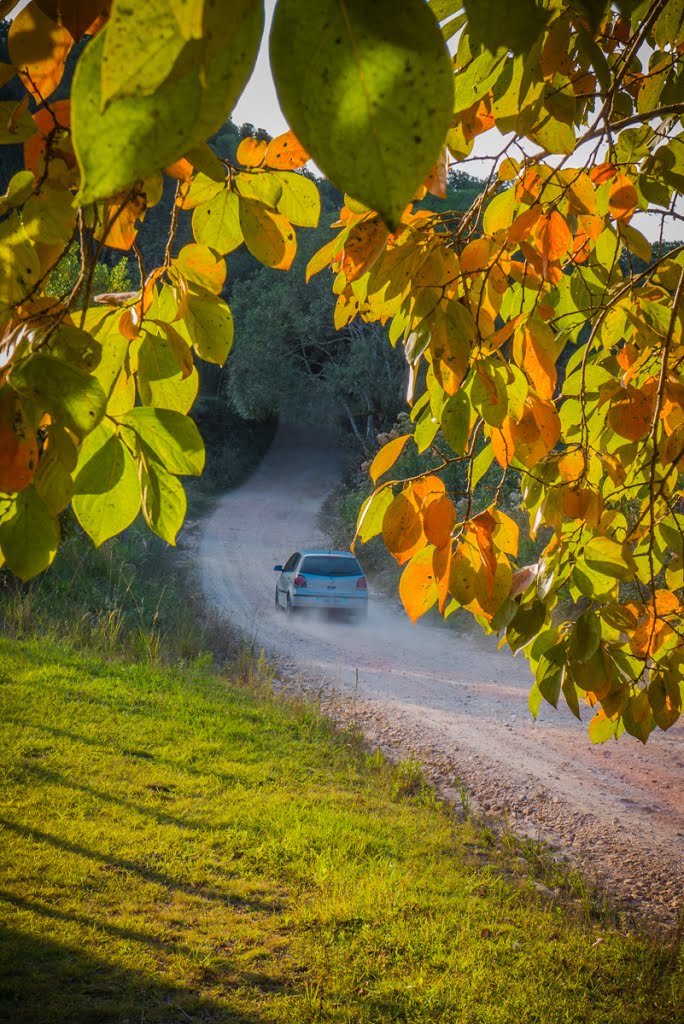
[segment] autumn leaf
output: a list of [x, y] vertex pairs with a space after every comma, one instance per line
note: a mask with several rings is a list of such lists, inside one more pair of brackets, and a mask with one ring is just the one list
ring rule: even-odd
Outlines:
[[10, 25], [8, 36], [8, 47], [12, 63], [18, 67], [25, 86], [39, 105], [50, 97], [61, 81], [67, 57], [75, 41], [67, 28], [48, 17], [34, 0], [14, 17]]
[[377, 483], [378, 478], [388, 471], [394, 464], [401, 454], [407, 442], [411, 436], [409, 433], [393, 439], [389, 442], [377, 453], [372, 462], [370, 468], [369, 473], [374, 484]]
[[265, 161], [268, 145], [265, 140], [260, 140], [250, 137], [242, 139], [237, 149], [236, 156], [237, 160], [246, 167], [255, 168], [261, 166]]
[[0, 492], [13, 493], [20, 491], [27, 487], [33, 478], [38, 464], [38, 448], [36, 438], [19, 397], [14, 390], [6, 385], [0, 388]]
[[271, 140], [268, 144], [264, 160], [265, 165], [272, 168], [282, 170], [295, 170], [304, 166], [309, 161], [309, 156], [292, 131], [289, 130]]
[[422, 523], [417, 507], [404, 492], [396, 495], [386, 511], [383, 519], [382, 530], [383, 541], [390, 552], [399, 563], [404, 564], [425, 545], [425, 536], [423, 532]]
[[609, 198], [609, 209], [613, 217], [617, 220], [625, 222], [630, 220], [638, 205], [638, 195], [636, 189], [630, 180], [625, 175], [618, 174], [611, 182]]
[[428, 542], [438, 549], [446, 547], [450, 542], [452, 533], [456, 520], [456, 510], [451, 500], [445, 495], [441, 495], [428, 504], [423, 515], [423, 526]]
[[416, 553], [407, 564], [400, 579], [399, 588], [400, 597], [413, 624], [438, 601], [438, 586], [434, 570], [433, 562], [434, 546], [429, 544]]

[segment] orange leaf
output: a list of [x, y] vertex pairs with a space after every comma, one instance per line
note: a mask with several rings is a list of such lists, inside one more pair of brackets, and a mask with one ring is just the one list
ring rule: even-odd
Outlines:
[[497, 524], [490, 511], [485, 511], [471, 520], [468, 530], [474, 532], [481, 557], [487, 573], [488, 583], [493, 581], [496, 570], [496, 554], [493, 543], [493, 534]]
[[655, 591], [655, 606], [657, 614], [662, 616], [679, 611], [680, 604], [679, 599], [670, 591], [660, 589]]
[[591, 169], [589, 173], [591, 179], [597, 187], [607, 181], [611, 180], [617, 173], [615, 166], [609, 162], [604, 162]]
[[463, 135], [467, 143], [473, 138], [485, 132], [494, 126], [495, 120], [491, 112], [491, 101], [489, 95], [483, 99], [478, 101], [460, 114], [462, 126]]
[[269, 142], [266, 151], [264, 162], [269, 168], [284, 170], [295, 170], [304, 166], [309, 159], [309, 155], [304, 149], [292, 131], [288, 131], [276, 137]]
[[241, 164], [246, 167], [259, 167], [264, 161], [266, 154], [268, 145], [265, 140], [261, 140], [251, 137], [247, 137], [241, 141], [237, 148], [236, 157]]
[[600, 494], [590, 488], [581, 487], [579, 488], [567, 488], [563, 490], [562, 506], [564, 515], [571, 519], [581, 520], [592, 526], [598, 526], [602, 509], [602, 500]]
[[521, 367], [540, 396], [545, 399], [552, 398], [556, 387], [557, 375], [555, 363], [556, 349], [555, 337], [552, 330], [545, 324], [537, 320], [529, 319], [522, 329], [522, 356]]
[[[66, 131], [70, 126], [71, 107], [70, 100], [58, 100], [50, 103], [49, 108], [43, 107], [31, 114], [39, 131], [24, 143], [24, 159], [26, 168], [37, 173], [39, 159], [45, 151], [47, 135], [51, 135], [51, 154], [60, 157], [70, 166], [75, 166], [75, 157]], [[65, 148], [61, 149], [59, 143], [64, 140]]]
[[425, 534], [429, 542], [439, 549], [444, 548], [450, 544], [451, 536], [456, 519], [456, 510], [450, 499], [445, 495], [441, 495], [427, 505], [423, 517], [423, 526]]
[[140, 332], [140, 319], [138, 311], [135, 306], [125, 310], [119, 321], [119, 330], [122, 336], [128, 340], [133, 340], [139, 336]]
[[651, 427], [653, 412], [653, 401], [640, 390], [629, 386], [624, 391], [624, 397], [612, 402], [608, 412], [608, 423], [619, 436], [634, 441], [639, 440], [648, 434]]
[[19, 12], [10, 25], [8, 36], [8, 45], [11, 62], [18, 67], [23, 83], [39, 105], [51, 96], [61, 81], [67, 57], [74, 43], [71, 33], [62, 25], [54, 21], [45, 14], [37, 3], [33, 2]]
[[0, 492], [13, 493], [23, 490], [31, 482], [38, 464], [38, 446], [18, 395], [8, 386], [0, 388]]
[[420, 510], [433, 501], [445, 494], [445, 484], [440, 478], [434, 475], [429, 475], [420, 478], [408, 484], [405, 492], [415, 504], [416, 508]]
[[518, 242], [529, 237], [542, 215], [542, 208], [539, 204], [535, 204], [524, 211], [516, 217], [508, 231], [507, 238], [509, 243], [514, 242]]
[[572, 243], [572, 235], [566, 221], [555, 209], [548, 214], [542, 215], [534, 232], [543, 258], [551, 262], [556, 262], [566, 255]]
[[384, 251], [389, 232], [384, 223], [378, 216], [374, 215], [354, 225], [350, 230], [344, 245], [341, 268], [344, 272], [348, 281], [352, 281], [363, 275], [376, 261]]
[[575, 483], [579, 481], [584, 473], [586, 462], [584, 454], [580, 448], [573, 450], [567, 451], [558, 459], [558, 469], [562, 480], [571, 483]]
[[466, 245], [459, 257], [460, 268], [463, 273], [481, 273], [487, 269], [489, 262], [491, 244], [488, 238], [479, 238], [472, 241]]
[[518, 423], [512, 421], [508, 427], [505, 421], [503, 429], [509, 429], [516, 458], [529, 469], [533, 467], [551, 451], [560, 437], [560, 421], [555, 408], [550, 402], [545, 401], [533, 394], [529, 394], [526, 398], [522, 417]]
[[62, 0], [38, 0], [38, 4], [45, 14], [55, 22], [61, 21], [76, 41], [84, 35], [94, 35], [98, 29], [106, 21], [111, 5], [111, 0], [70, 0], [66, 3]]
[[632, 182], [624, 175], [620, 174], [615, 179], [611, 185], [609, 199], [609, 211], [616, 220], [629, 221], [635, 211], [638, 204], [638, 194]]
[[377, 483], [378, 478], [388, 471], [395, 463], [401, 454], [407, 441], [412, 435], [406, 434], [392, 440], [382, 447], [372, 461], [369, 472], [374, 484]]
[[402, 574], [399, 585], [400, 596], [406, 610], [413, 623], [430, 609], [438, 600], [438, 586], [434, 571], [433, 560], [434, 548], [429, 544], [416, 553], [408, 563]]
[[442, 147], [440, 154], [434, 166], [425, 179], [423, 184], [427, 191], [439, 198], [446, 199], [446, 189], [448, 170], [448, 153], [446, 147]]
[[[97, 239], [102, 240], [110, 247], [125, 251], [131, 248], [136, 238], [138, 230], [138, 222], [143, 220], [147, 207], [145, 196], [139, 193], [120, 210], [120, 203], [115, 201], [102, 207], [102, 222], [96, 229], [94, 234]], [[103, 234], [105, 224], [109, 227], [105, 238]]]
[[170, 177], [183, 182], [187, 182], [191, 180], [194, 170], [193, 165], [185, 158], [181, 158], [165, 168], [164, 171]]
[[382, 535], [385, 545], [393, 556], [400, 564], [404, 564], [419, 550], [425, 545], [426, 540], [422, 527], [421, 518], [415, 504], [410, 499], [405, 492], [401, 492], [395, 497], [385, 513], [382, 526]]

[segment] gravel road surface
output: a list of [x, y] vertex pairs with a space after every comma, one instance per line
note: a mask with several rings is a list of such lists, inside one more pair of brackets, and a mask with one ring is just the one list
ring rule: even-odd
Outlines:
[[465, 785], [472, 808], [485, 816], [503, 817], [514, 831], [546, 840], [562, 859], [581, 865], [585, 873], [613, 892], [630, 916], [674, 924], [684, 904], [684, 727], [680, 720], [668, 733], [654, 733], [645, 746], [629, 737], [593, 748], [582, 724], [568, 712], [544, 706], [535, 724], [526, 708], [531, 676], [524, 660], [498, 648], [496, 638], [419, 623], [414, 627], [400, 608], [371, 594], [369, 619], [362, 625], [294, 614], [291, 618], [274, 608], [275, 566], [297, 549], [328, 543], [319, 526], [320, 505], [341, 477], [341, 464], [333, 440], [288, 427], [280, 431], [261, 466], [243, 487], [224, 496], [201, 526], [198, 555], [203, 590], [208, 601], [278, 663], [280, 676], [319, 694], [324, 707], [340, 720], [354, 720], [372, 744], [394, 758], [415, 756], [447, 797], [459, 801]]

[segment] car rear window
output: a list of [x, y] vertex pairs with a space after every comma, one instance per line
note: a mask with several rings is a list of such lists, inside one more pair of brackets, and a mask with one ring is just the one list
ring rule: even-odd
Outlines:
[[363, 575], [359, 564], [355, 558], [342, 556], [324, 556], [307, 556], [303, 559], [300, 572], [311, 575], [328, 576], [346, 576]]

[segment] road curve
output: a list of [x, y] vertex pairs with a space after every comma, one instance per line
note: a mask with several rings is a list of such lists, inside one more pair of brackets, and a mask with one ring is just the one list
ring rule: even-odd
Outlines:
[[487, 813], [505, 813], [512, 828], [544, 839], [615, 892], [628, 910], [672, 923], [682, 906], [684, 879], [684, 726], [679, 722], [667, 733], [654, 733], [645, 747], [630, 737], [593, 748], [585, 729], [569, 712], [544, 706], [536, 724], [526, 708], [531, 678], [525, 661], [497, 648], [496, 638], [409, 622], [402, 610], [371, 595], [368, 623], [364, 625], [284, 614], [274, 608], [275, 575], [272, 568], [298, 549], [328, 543], [318, 524], [321, 503], [340, 479], [341, 463], [333, 439], [290, 427], [281, 429], [260, 467], [244, 486], [222, 497], [210, 516], [201, 523], [197, 563], [206, 599], [279, 664], [281, 673], [319, 691], [326, 707], [334, 693], [336, 714], [354, 718], [372, 743], [394, 756], [418, 756], [447, 795], [457, 798], [465, 784], [474, 808]]

